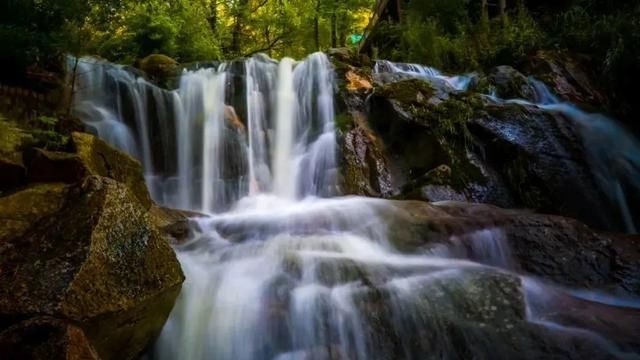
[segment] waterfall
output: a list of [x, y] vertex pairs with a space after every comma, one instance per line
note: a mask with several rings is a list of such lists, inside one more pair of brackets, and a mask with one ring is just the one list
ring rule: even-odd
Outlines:
[[[225, 360], [278, 359], [462, 358], [471, 354], [490, 359], [504, 347], [498, 334], [527, 330], [538, 337], [543, 326], [549, 339], [560, 333], [573, 348], [585, 345], [594, 335], [561, 328], [543, 318], [550, 310], [537, 308], [548, 303], [544, 293], [533, 290], [546, 287], [511, 272], [515, 267], [506, 237], [500, 229], [489, 228], [443, 240], [446, 250], [435, 248], [404, 255], [398, 250], [397, 239], [416, 229], [414, 214], [392, 201], [354, 197], [338, 197], [337, 174], [338, 164], [334, 98], [336, 83], [330, 61], [324, 54], [316, 53], [299, 62], [286, 58], [278, 63], [262, 55], [229, 63], [180, 71], [177, 89], [169, 90], [156, 87], [133, 69], [92, 59], [81, 59], [73, 112], [106, 141], [142, 161], [153, 198], [162, 205], [205, 212], [209, 216], [194, 219], [193, 237], [175, 247], [186, 278], [177, 302], [154, 348], [147, 355], [152, 359]], [[395, 71], [421, 78], [436, 78], [461, 91], [468, 87], [470, 76], [450, 77], [420, 65], [377, 62], [376, 72]], [[551, 94], [540, 93], [541, 106], [558, 106]], [[597, 337], [602, 347], [616, 347]], [[519, 298], [523, 286], [527, 298]]]
[[[133, 69], [89, 58], [80, 59], [74, 113], [107, 142], [137, 158], [144, 166], [146, 178], [154, 200], [168, 206], [210, 213], [224, 211], [245, 196], [269, 192], [291, 200], [311, 196], [328, 196], [337, 193], [336, 170], [337, 166], [333, 97], [335, 89], [331, 64], [324, 54], [318, 53], [301, 62], [283, 59], [279, 64], [263, 55], [258, 55], [244, 61], [241, 72], [229, 64], [191, 70], [185, 69], [180, 76], [178, 88], [174, 90], [161, 89], [148, 81]], [[239, 118], [233, 106], [245, 106], [245, 119]], [[230, 99], [229, 94], [243, 94], [243, 100]], [[238, 86], [237, 78], [241, 78], [242, 89], [233, 89]]]
[[438, 70], [434, 68], [418, 64], [400, 63], [395, 63], [385, 60], [380, 60], [375, 62], [373, 71], [376, 73], [398, 73], [418, 78], [429, 79], [438, 79], [443, 80], [454, 89], [459, 91], [463, 91], [467, 90], [473, 78], [473, 75], [464, 75], [450, 76], [444, 75]]
[[295, 175], [294, 173], [295, 165], [292, 158], [294, 141], [296, 102], [293, 86], [293, 59], [284, 58], [280, 63], [278, 71], [277, 110], [276, 118], [275, 149], [273, 157], [274, 171], [274, 193], [285, 198], [295, 198], [296, 192]]
[[599, 187], [612, 203], [616, 204], [627, 231], [631, 233], [637, 233], [640, 225], [639, 220], [633, 216], [626, 193], [640, 193], [640, 143], [637, 138], [614, 120], [604, 115], [596, 113], [590, 113], [582, 110], [573, 104], [559, 100], [544, 83], [534, 78], [530, 78], [529, 83], [535, 94], [535, 102], [521, 99], [500, 99], [495, 96], [488, 96], [490, 100], [500, 103], [511, 103], [529, 106], [533, 106], [552, 113], [560, 113], [565, 118], [575, 123], [577, 133], [579, 134], [585, 150], [590, 169], [594, 176]]

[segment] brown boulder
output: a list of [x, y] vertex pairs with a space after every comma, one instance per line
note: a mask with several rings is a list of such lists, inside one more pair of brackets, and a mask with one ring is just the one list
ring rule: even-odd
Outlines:
[[104, 176], [115, 180], [127, 186], [132, 193], [137, 197], [140, 202], [146, 209], [150, 208], [152, 202], [144, 179], [142, 167], [139, 161], [136, 160], [124, 153], [113, 148], [103, 141], [91, 135], [84, 133], [76, 132], [72, 134], [72, 143], [75, 151], [84, 169], [85, 176], [90, 175]]
[[68, 189], [64, 184], [56, 183], [49, 184], [33, 184], [19, 191], [0, 197], [0, 248], [4, 247], [10, 239], [13, 239], [23, 235], [26, 231], [39, 221], [60, 211], [64, 204]]
[[152, 54], [136, 62], [136, 67], [143, 71], [153, 80], [157, 82], [165, 80], [176, 75], [178, 68], [178, 62], [175, 60], [165, 55], [159, 54]]
[[342, 192], [345, 194], [384, 197], [392, 196], [394, 190], [383, 145], [381, 141], [366, 124], [365, 114], [359, 113], [352, 114], [354, 126], [343, 135], [343, 148], [342, 152], [343, 158], [343, 171]]
[[3, 243], [0, 247], [0, 319], [6, 324], [15, 320], [41, 316], [50, 316], [71, 321], [82, 329], [102, 359], [132, 359], [138, 356], [159, 333], [174, 304], [183, 280], [182, 272], [172, 249], [149, 219], [148, 211], [127, 187], [111, 179], [89, 176], [84, 182], [70, 189], [65, 200], [65, 206], [61, 211], [38, 222], [22, 236]]

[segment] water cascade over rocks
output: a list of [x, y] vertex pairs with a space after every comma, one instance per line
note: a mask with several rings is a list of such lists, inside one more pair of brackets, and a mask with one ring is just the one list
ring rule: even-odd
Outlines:
[[[603, 192], [616, 206], [627, 232], [637, 233], [640, 228], [640, 219], [634, 215], [629, 203], [629, 195], [640, 193], [640, 142], [635, 136], [612, 119], [601, 114], [585, 112], [573, 104], [559, 100], [542, 81], [529, 76], [528, 83], [533, 95], [533, 99], [502, 99], [494, 93], [485, 96], [489, 101], [499, 104], [514, 104], [534, 107], [552, 113], [559, 113], [569, 121], [575, 122], [586, 152], [590, 171], [594, 174], [598, 184]], [[447, 76], [430, 67], [416, 64], [394, 63], [382, 60], [375, 63], [374, 72], [378, 74], [390, 73], [433, 81], [443, 81], [455, 91], [466, 91], [474, 80], [474, 75]]]
[[[159, 89], [131, 69], [88, 59], [80, 60], [75, 112], [105, 140], [141, 159], [155, 200], [165, 205], [208, 213], [209, 217], [199, 218], [193, 236], [176, 247], [186, 278], [180, 298], [150, 357], [154, 359], [217, 359], [311, 359], [538, 358], [545, 353], [590, 354], [597, 358], [637, 358], [595, 332], [558, 325], [545, 319], [545, 315], [562, 310], [548, 305], [545, 284], [512, 273], [513, 261], [501, 229], [488, 228], [451, 241], [454, 247], [436, 247], [408, 255], [396, 249], [393, 238], [404, 225], [391, 221], [405, 211], [399, 203], [376, 199], [338, 196], [334, 98], [336, 87], [332, 65], [324, 54], [317, 53], [298, 63], [288, 58], [278, 63], [261, 55], [246, 60], [183, 71], [175, 91]], [[376, 66], [438, 77], [460, 91], [469, 85], [469, 77], [447, 77], [435, 71], [384, 62]]]

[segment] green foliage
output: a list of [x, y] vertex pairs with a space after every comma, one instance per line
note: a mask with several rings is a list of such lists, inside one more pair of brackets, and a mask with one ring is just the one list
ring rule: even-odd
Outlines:
[[582, 53], [589, 54], [593, 60], [596, 72], [602, 75], [602, 82], [616, 99], [616, 106], [623, 116], [637, 117], [640, 113], [636, 98], [638, 94], [636, 81], [640, 76], [640, 3], [627, 0], [622, 0], [610, 2], [598, 0], [585, 0], [579, 1], [567, 10], [555, 16], [548, 26], [555, 42], [558, 46]]
[[[88, 1], [68, 0], [49, 0], [45, 1], [33, 0], [8, 0], [0, 3], [0, 61], [4, 69], [0, 72], [0, 76], [12, 78], [20, 75], [27, 67], [34, 66], [49, 68], [57, 64], [61, 54], [70, 51], [68, 37], [71, 33], [78, 32], [77, 28], [89, 11]], [[70, 31], [73, 26], [76, 31]]]
[[412, 1], [408, 9], [408, 17], [402, 31], [400, 46], [392, 55], [393, 59], [428, 64], [432, 66], [452, 71], [474, 70], [480, 67], [488, 67], [498, 64], [517, 64], [541, 46], [544, 40], [544, 34], [524, 6], [520, 5], [504, 19], [496, 18], [492, 20], [472, 15], [474, 10], [467, 1], [461, 0], [448, 1], [444, 0], [429, 0], [425, 1]]

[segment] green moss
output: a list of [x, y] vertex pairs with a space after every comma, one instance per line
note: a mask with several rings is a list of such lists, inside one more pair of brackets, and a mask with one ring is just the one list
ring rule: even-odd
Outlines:
[[459, 192], [467, 188], [470, 183], [485, 184], [486, 180], [479, 168], [470, 162], [467, 156], [468, 145], [472, 142], [472, 136], [467, 126], [469, 121], [478, 116], [479, 112], [484, 111], [484, 106], [478, 94], [463, 94], [461, 95], [453, 95], [448, 99], [437, 104], [430, 103], [424, 107], [412, 106], [411, 110], [417, 121], [431, 128], [431, 132], [447, 156], [445, 165], [451, 169], [443, 173], [439, 171], [437, 179], [433, 177], [434, 172], [430, 171], [422, 180], [421, 184], [449, 185]]
[[377, 91], [380, 96], [409, 105], [418, 106], [426, 105], [427, 101], [433, 96], [434, 90], [429, 82], [417, 79], [412, 79], [410, 80], [399, 81], [384, 86]]
[[353, 126], [354, 120], [352, 115], [348, 113], [339, 113], [341, 114], [337, 114], [335, 120], [335, 124], [336, 128], [343, 132], [347, 131], [348, 130]]

